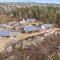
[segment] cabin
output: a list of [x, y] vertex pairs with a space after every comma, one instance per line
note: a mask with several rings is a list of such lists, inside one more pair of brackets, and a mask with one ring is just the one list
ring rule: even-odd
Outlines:
[[26, 32], [38, 31], [40, 29], [38, 27], [32, 26], [25, 26], [24, 29], [25, 33]]
[[41, 27], [41, 29], [46, 29], [53, 28], [55, 26], [52, 24], [42, 24]]

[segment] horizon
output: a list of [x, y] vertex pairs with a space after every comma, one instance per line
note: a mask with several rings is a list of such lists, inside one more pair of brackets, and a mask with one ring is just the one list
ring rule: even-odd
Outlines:
[[56, 4], [60, 4], [60, 0], [27, 0], [29, 1], [25, 0], [0, 0], [0, 3], [4, 3], [13, 2], [29, 2], [40, 3], [49, 3]]

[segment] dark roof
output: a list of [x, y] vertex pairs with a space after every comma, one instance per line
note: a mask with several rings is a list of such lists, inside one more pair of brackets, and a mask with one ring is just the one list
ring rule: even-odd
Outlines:
[[32, 31], [39, 30], [39, 28], [34, 26], [26, 26], [25, 25], [24, 30], [28, 31]]

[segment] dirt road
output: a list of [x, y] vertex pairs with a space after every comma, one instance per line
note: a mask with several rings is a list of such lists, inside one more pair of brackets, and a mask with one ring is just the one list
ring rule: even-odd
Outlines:
[[[19, 39], [15, 39], [17, 40], [21, 40], [29, 37], [38, 35], [47, 33], [52, 32], [56, 32], [54, 31], [60, 30], [59, 28], [53, 28], [51, 29], [45, 30], [41, 30], [37, 32], [28, 34], [27, 33], [25, 34], [21, 34], [19, 37]], [[10, 38], [0, 38], [0, 52], [3, 51], [4, 51], [5, 45], [11, 41], [13, 40]], [[22, 38], [20, 38], [20, 37], [21, 37]]]

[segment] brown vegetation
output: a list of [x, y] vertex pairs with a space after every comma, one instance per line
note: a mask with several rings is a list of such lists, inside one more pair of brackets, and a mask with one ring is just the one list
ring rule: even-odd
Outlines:
[[0, 23], [6, 23], [12, 21], [12, 17], [8, 15], [0, 15]]
[[[20, 41], [19, 44], [20, 44], [19, 47], [16, 47], [15, 43], [12, 47], [12, 51], [10, 52], [5, 51], [0, 54], [0, 60], [60, 60], [60, 35], [58, 34], [59, 35], [49, 36], [47, 38], [46, 37], [42, 43], [40, 40], [41, 36], [40, 39], [39, 36], [29, 38], [27, 41], [29, 40], [33, 41], [32, 40], [36, 42], [38, 43], [35, 43], [38, 45], [34, 45], [33, 42], [30, 46], [26, 46], [29, 48], [23, 48], [23, 41]], [[39, 40], [40, 42], [37, 42]]]

